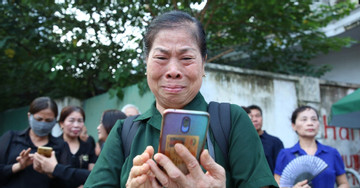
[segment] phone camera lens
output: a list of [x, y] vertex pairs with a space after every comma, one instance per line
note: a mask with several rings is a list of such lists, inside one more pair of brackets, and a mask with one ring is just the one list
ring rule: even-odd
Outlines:
[[181, 131], [184, 133], [187, 133], [189, 131], [190, 127], [190, 118], [188, 117], [184, 117], [182, 121]]

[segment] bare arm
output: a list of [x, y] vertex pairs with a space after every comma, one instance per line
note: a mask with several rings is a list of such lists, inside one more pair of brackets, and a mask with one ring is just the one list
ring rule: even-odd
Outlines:
[[336, 182], [338, 186], [338, 188], [348, 188], [350, 187], [346, 177], [346, 174], [343, 174], [336, 177]]
[[279, 186], [280, 184], [280, 175], [276, 174], [274, 174], [275, 181], [276, 181]]

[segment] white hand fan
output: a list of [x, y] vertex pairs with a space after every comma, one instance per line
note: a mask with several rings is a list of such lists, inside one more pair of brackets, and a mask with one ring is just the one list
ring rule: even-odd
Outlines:
[[291, 187], [295, 185], [297, 183], [306, 179], [307, 179], [309, 183], [307, 184], [311, 184], [311, 180], [314, 178], [329, 166], [324, 161], [318, 157], [310, 155], [304, 155], [298, 157], [294, 159], [289, 163], [287, 165], [284, 169], [280, 178], [280, 187]]

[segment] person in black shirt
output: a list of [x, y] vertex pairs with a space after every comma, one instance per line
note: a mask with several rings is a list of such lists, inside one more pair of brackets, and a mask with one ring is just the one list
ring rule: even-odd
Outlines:
[[276, 162], [277, 156], [280, 151], [280, 150], [284, 148], [282, 141], [278, 138], [274, 136], [267, 134], [265, 130], [262, 130], [263, 123], [262, 112], [261, 108], [259, 106], [255, 105], [251, 105], [247, 107], [250, 111], [249, 115], [252, 122], [259, 136], [263, 146], [265, 154], [267, 160], [272, 173], [274, 173], [275, 164]]
[[58, 139], [66, 143], [64, 147], [63, 152], [59, 159], [57, 160], [54, 158], [47, 158], [36, 153], [34, 158], [41, 165], [37, 165], [37, 171], [48, 174], [60, 179], [67, 184], [65, 187], [76, 187], [80, 185], [84, 184], [93, 166], [96, 161], [94, 146], [85, 142], [81, 140], [79, 136], [84, 125], [85, 115], [81, 107], [69, 106], [63, 108], [60, 115], [59, 122], [60, 126], [63, 130], [64, 133]]
[[84, 128], [85, 114], [81, 107], [73, 106], [67, 106], [62, 109], [59, 120], [59, 124], [63, 131], [63, 133], [60, 137], [67, 143], [68, 147], [68, 162], [72, 167], [77, 168], [92, 170], [97, 158], [95, 154], [95, 146], [85, 142], [80, 139], [80, 134], [83, 128]]
[[46, 187], [53, 187], [59, 183], [57, 178], [50, 178], [48, 175], [37, 172], [33, 167], [33, 160], [34, 154], [39, 146], [43, 146], [52, 147], [56, 154], [56, 158], [60, 159], [65, 143], [60, 140], [55, 138], [51, 135], [51, 131], [56, 122], [56, 117], [58, 113], [58, 109], [56, 104], [50, 97], [39, 97], [32, 101], [29, 108], [28, 115], [29, 123], [30, 127], [22, 131], [7, 131], [0, 139], [0, 187], [29, 187], [29, 185], [37, 188]]
[[[88, 134], [87, 129], [88, 128], [84, 125], [82, 129], [82, 131], [79, 137], [80, 137], [81, 140], [85, 142], [89, 145], [90, 145], [91, 148], [95, 148], [96, 146], [95, 140], [92, 136]], [[95, 152], [96, 154], [96, 149]]]

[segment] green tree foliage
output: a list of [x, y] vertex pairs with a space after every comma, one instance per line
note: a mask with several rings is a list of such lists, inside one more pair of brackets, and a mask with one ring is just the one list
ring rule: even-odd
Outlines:
[[83, 99], [109, 91], [121, 99], [123, 93], [121, 88], [138, 83], [143, 92], [146, 87], [145, 74], [145, 63], [142, 56], [141, 43], [141, 36], [150, 20], [161, 12], [174, 9], [185, 10], [201, 20], [207, 32], [209, 52], [209, 62], [221, 63], [248, 68], [290, 74], [321, 76], [329, 67], [314, 68], [306, 62], [320, 53], [325, 53], [330, 50], [339, 49], [351, 43], [351, 39], [328, 38], [318, 29], [328, 24], [332, 20], [340, 18], [349, 13], [354, 6], [346, 1], [331, 7], [323, 6], [311, 10], [311, 0], [296, 1], [290, 0], [218, 1], [208, 0], [203, 9], [196, 9], [192, 5], [201, 3], [201, 0], [167, 1], [163, 0], [149, 1], [106, 1], [102, 0], [92, 1], [66, 1], [58, 3], [51, 1], [14, 0], [8, 1], [4, 0], [0, 6], [0, 62], [1, 96], [0, 111], [10, 108], [27, 105], [36, 97], [46, 95], [55, 98], [71, 96]]

